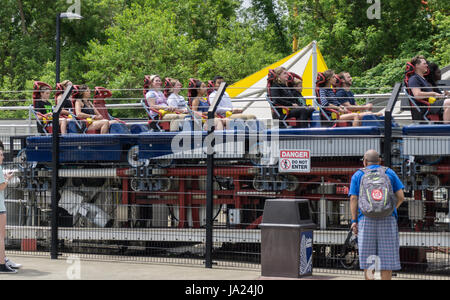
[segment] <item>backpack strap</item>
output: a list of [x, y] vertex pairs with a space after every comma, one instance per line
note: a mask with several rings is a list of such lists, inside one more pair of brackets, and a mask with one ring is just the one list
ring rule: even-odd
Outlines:
[[390, 168], [383, 166], [378, 167], [380, 168], [372, 169], [371, 169], [367, 167], [358, 169], [360, 170], [364, 173], [367, 173], [374, 170], [381, 169], [382, 169], [385, 174], [387, 170], [388, 169]]
[[370, 171], [372, 170], [366, 167], [363, 168], [358, 169], [363, 172], [365, 174], [369, 172]]
[[380, 166], [381, 171], [382, 169], [382, 174], [386, 174], [386, 173], [388, 169], [388, 167], [382, 166]]

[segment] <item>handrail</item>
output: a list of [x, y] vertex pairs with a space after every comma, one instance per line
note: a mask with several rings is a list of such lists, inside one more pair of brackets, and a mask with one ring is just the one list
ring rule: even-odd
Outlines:
[[383, 153], [384, 161], [384, 165], [391, 168], [391, 155], [392, 133], [392, 112], [395, 105], [398, 99], [400, 92], [402, 84], [397, 82], [394, 87], [393, 91], [387, 105], [385, 112], [385, 120], [384, 124], [385, 128], [384, 133], [384, 155]]

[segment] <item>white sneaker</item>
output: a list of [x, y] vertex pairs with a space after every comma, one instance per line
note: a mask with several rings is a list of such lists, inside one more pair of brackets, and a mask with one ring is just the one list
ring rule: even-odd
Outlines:
[[5, 257], [5, 264], [11, 268], [14, 269], [19, 269], [23, 266], [20, 264], [18, 264], [14, 262], [8, 258]]

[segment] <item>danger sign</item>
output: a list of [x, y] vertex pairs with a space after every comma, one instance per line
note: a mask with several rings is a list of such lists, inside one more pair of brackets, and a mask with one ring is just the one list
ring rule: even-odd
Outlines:
[[310, 173], [310, 150], [280, 150], [279, 168], [279, 172], [301, 172]]

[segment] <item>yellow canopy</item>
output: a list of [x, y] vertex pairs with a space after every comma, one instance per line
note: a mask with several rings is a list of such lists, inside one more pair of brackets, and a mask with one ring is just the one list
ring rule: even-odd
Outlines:
[[[328, 69], [321, 53], [317, 46], [315, 40], [309, 45], [297, 52], [235, 83], [227, 88], [227, 92], [231, 98], [245, 100], [249, 98], [250, 102], [240, 102], [235, 106], [240, 107], [244, 107], [249, 106], [244, 113], [254, 114], [260, 118], [271, 118], [271, 114], [269, 104], [265, 101], [266, 95], [267, 80], [268, 70], [281, 66], [285, 67], [289, 72], [293, 72], [303, 77], [303, 96], [314, 96], [315, 77], [317, 76], [317, 72], [322, 72]], [[311, 104], [312, 100], [308, 98], [307, 103]], [[313, 70], [316, 62], [316, 71]], [[256, 98], [260, 101], [255, 101], [253, 98]]]

